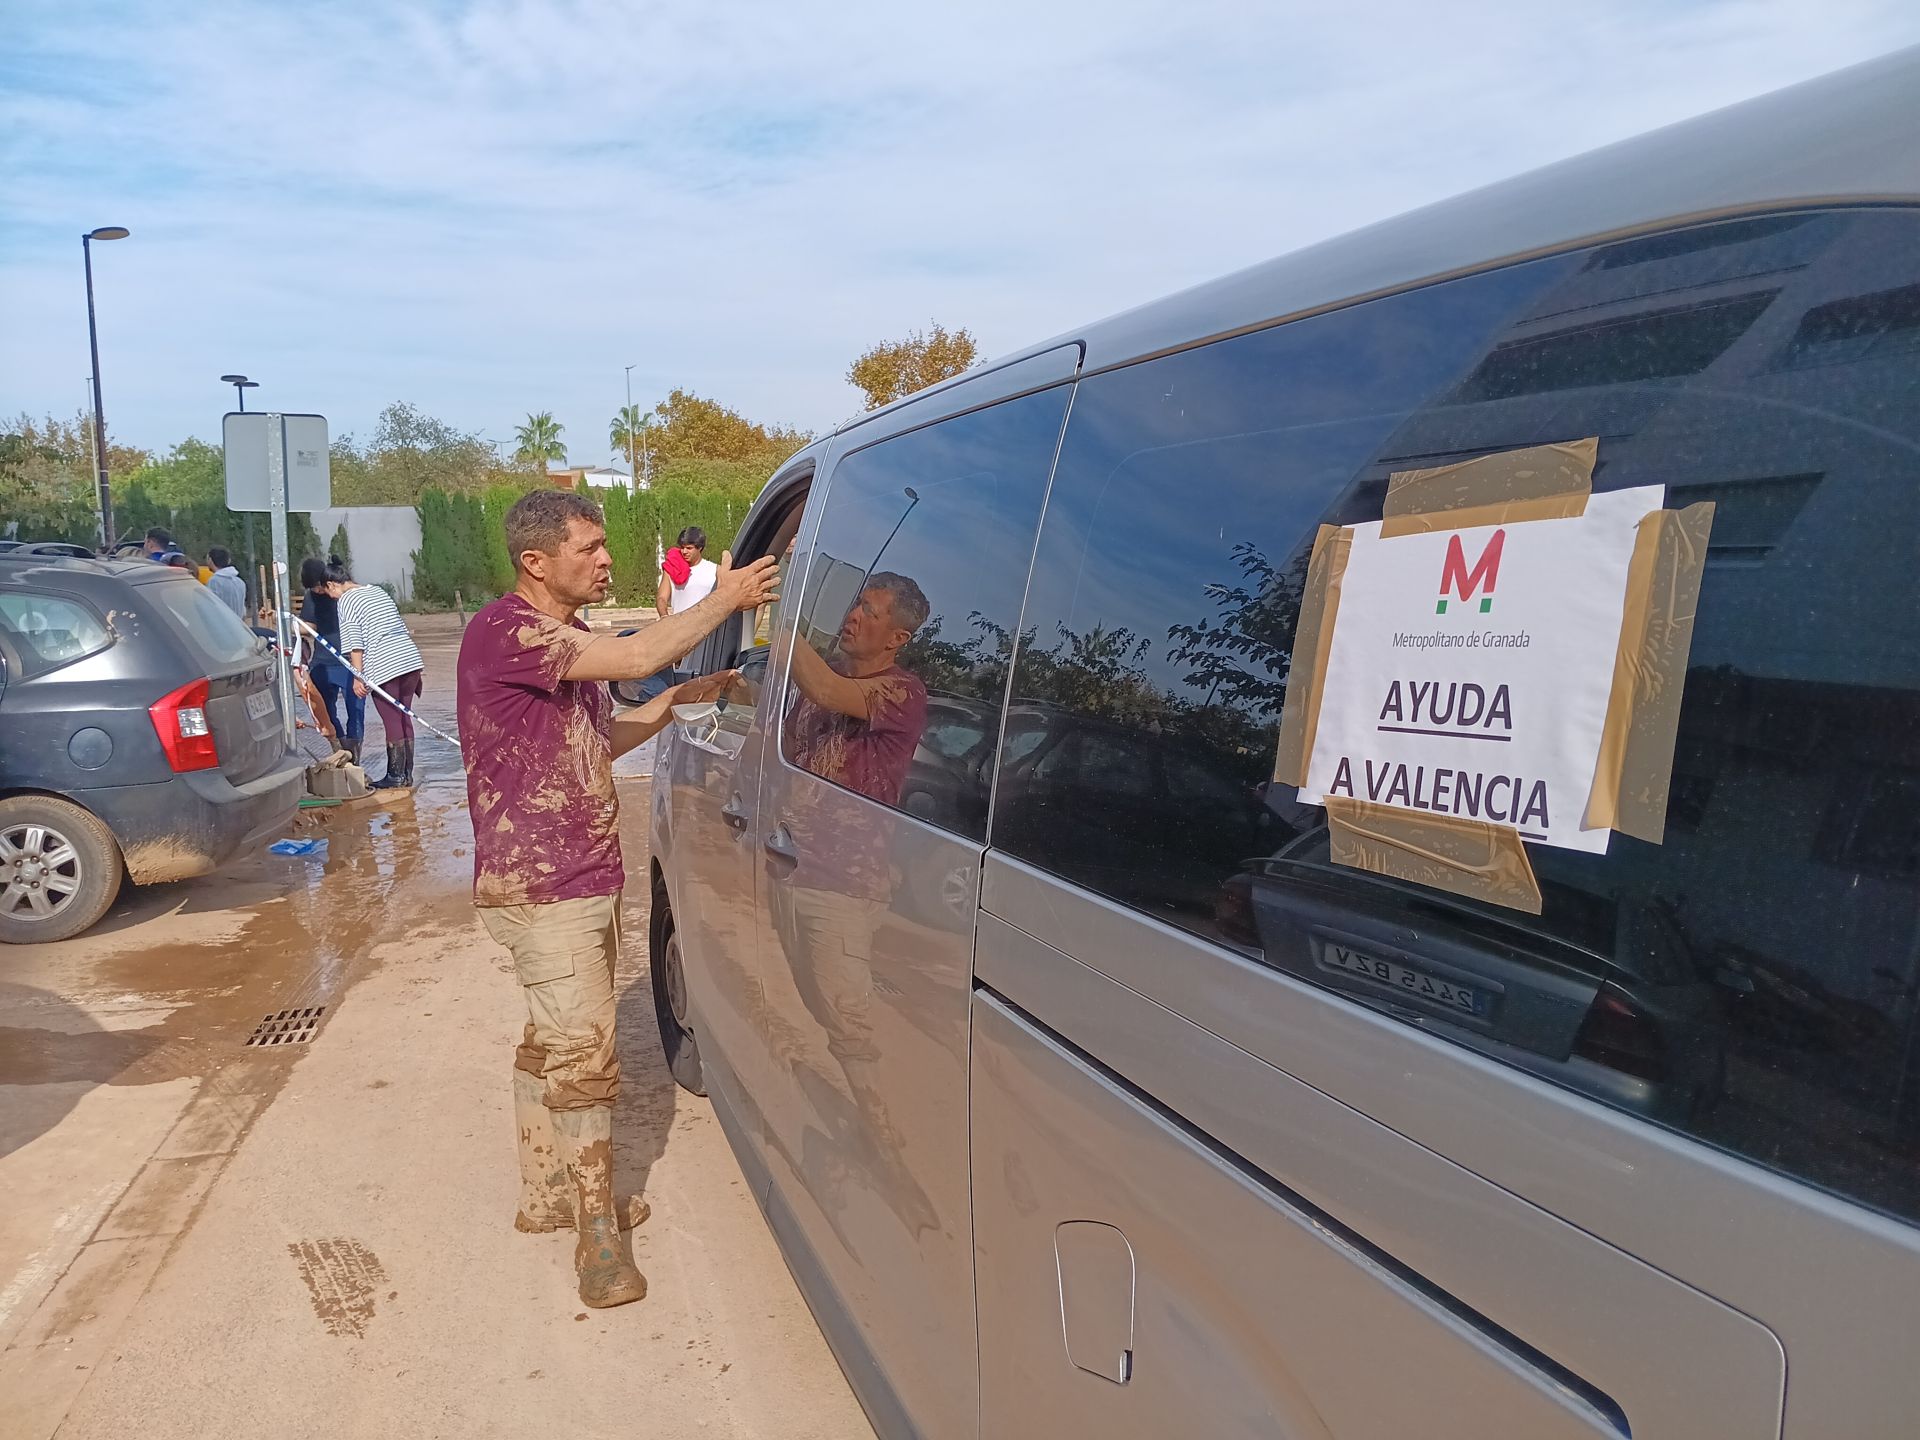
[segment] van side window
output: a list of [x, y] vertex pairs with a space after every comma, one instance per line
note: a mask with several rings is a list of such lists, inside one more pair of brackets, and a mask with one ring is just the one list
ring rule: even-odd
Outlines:
[[[1088, 378], [1080, 384], [1038, 547], [1008, 716], [1044, 736], [1002, 762], [991, 842], [1010, 854], [1413, 1026], [1911, 1221], [1920, 1217], [1920, 626], [1913, 625], [1920, 473], [1920, 215], [1857, 209], [1706, 226], [1531, 262], [1369, 302]], [[1318, 526], [1379, 519], [1388, 474], [1504, 449], [1598, 435], [1596, 492], [1663, 484], [1669, 506], [1715, 501], [1662, 845], [1613, 834], [1606, 855], [1528, 845], [1545, 904], [1538, 918], [1330, 863], [1324, 811], [1271, 780], [1308, 556]], [[1111, 764], [1047, 762], [1070, 739], [1129, 749], [1124, 785]]]
[[1063, 423], [1069, 390], [1062, 385], [882, 441], [840, 459], [832, 474], [804, 593], [782, 727], [783, 755], [795, 767], [976, 840], [983, 838], [1009, 658], [1046, 483]]
[[779, 608], [792, 604], [786, 588], [791, 569], [791, 549], [802, 520], [805, 492], [792, 496], [770, 532], [757, 543], [735, 555], [735, 564], [746, 564], [767, 554], [776, 557], [783, 590], [780, 599], [727, 621], [699, 655], [706, 657], [700, 669], [735, 668], [740, 674], [725, 696], [727, 702], [721, 723], [744, 734], [759, 706]]

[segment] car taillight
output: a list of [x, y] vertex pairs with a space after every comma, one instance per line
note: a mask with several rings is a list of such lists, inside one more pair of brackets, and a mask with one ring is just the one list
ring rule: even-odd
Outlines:
[[1230, 877], [1216, 894], [1213, 903], [1214, 918], [1220, 934], [1224, 939], [1252, 948], [1259, 948], [1260, 944], [1252, 896], [1252, 879], [1241, 872]]
[[206, 711], [210, 688], [209, 679], [194, 680], [149, 706], [149, 713], [171, 768], [177, 773], [216, 768], [219, 762], [215, 743], [209, 727]]
[[1667, 1077], [1663, 1042], [1655, 1023], [1624, 994], [1609, 986], [1601, 986], [1575, 1039], [1573, 1054], [1637, 1078], [1657, 1082]]

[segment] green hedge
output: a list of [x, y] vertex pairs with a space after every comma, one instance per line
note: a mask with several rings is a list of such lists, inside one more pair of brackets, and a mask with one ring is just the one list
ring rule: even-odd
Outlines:
[[[675, 460], [657, 467], [652, 487], [645, 491], [611, 490], [594, 494], [605, 512], [608, 548], [612, 559], [612, 600], [621, 605], [652, 605], [663, 549], [686, 525], [698, 525], [708, 533], [708, 557], [715, 559], [730, 547], [747, 510], [767, 477], [763, 467], [727, 461]], [[427, 490], [418, 505], [423, 547], [415, 553], [415, 593], [420, 599], [452, 604], [456, 590], [470, 606], [504, 593], [513, 585], [513, 568], [504, 543], [504, 515], [526, 488], [502, 485], [489, 488], [481, 497]]]
[[[222, 501], [211, 498], [172, 508], [152, 498], [137, 481], [115, 497], [115, 526], [121, 536], [141, 536], [148, 528], [163, 527], [172, 535], [176, 546], [197, 564], [206, 558], [208, 549], [216, 544], [230, 551], [256, 602], [258, 567], [271, 562], [271, 518], [265, 511], [253, 514], [253, 547], [250, 552], [246, 543], [247, 515], [228, 509]], [[291, 583], [297, 586], [301, 561], [308, 556], [327, 557], [309, 514], [293, 511], [288, 518]]]

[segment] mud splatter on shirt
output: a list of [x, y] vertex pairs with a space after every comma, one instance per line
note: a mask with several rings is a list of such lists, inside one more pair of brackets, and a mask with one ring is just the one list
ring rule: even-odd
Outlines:
[[[861, 719], [825, 708], [802, 695], [794, 701], [785, 729], [788, 759], [797, 767], [890, 808], [899, 807], [901, 793], [929, 715], [926, 685], [916, 676], [898, 665], [859, 681], [867, 696], [867, 716]], [[874, 900], [885, 900], [894, 888], [889, 857], [894, 826], [890, 816], [851, 806], [827, 794], [807, 795], [804, 790], [794, 793], [788, 824], [800, 843], [802, 861], [791, 878], [792, 883]]]
[[[863, 720], [830, 710], [802, 696], [797, 699], [788, 721], [789, 757], [797, 766], [889, 806], [896, 806], [914, 754], [927, 722], [928, 696], [922, 680], [896, 664], [882, 673], [857, 680], [866, 693], [868, 714]], [[837, 661], [832, 668], [843, 674]]]
[[458, 662], [458, 713], [475, 841], [475, 903], [483, 908], [617, 894], [624, 884], [618, 827], [618, 803], [611, 772], [612, 704], [604, 683], [565, 680], [566, 672], [590, 640], [589, 632], [578, 620], [566, 625], [541, 612], [515, 593], [484, 606], [467, 625]]

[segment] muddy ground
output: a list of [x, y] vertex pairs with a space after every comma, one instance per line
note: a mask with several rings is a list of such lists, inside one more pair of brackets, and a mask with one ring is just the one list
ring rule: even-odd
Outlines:
[[[297, 833], [327, 841], [312, 859], [253, 854], [213, 877], [127, 893], [93, 933], [58, 945], [0, 948], [0, 1437], [481, 1436], [867, 1437], [871, 1434], [777, 1254], [706, 1103], [675, 1088], [660, 1062], [645, 963], [645, 752], [621, 764], [628, 874], [620, 1014], [624, 1091], [616, 1113], [618, 1181], [655, 1207], [633, 1246], [652, 1293], [634, 1307], [589, 1313], [572, 1293], [570, 1237], [517, 1235], [508, 1071], [521, 1017], [517, 986], [468, 904], [471, 836], [457, 751], [423, 735], [414, 793], [306, 815]], [[429, 666], [423, 714], [451, 732], [454, 625], [437, 619], [416, 625]], [[315, 1023], [308, 1038], [260, 1048], [245, 1043], [268, 1016]]]

